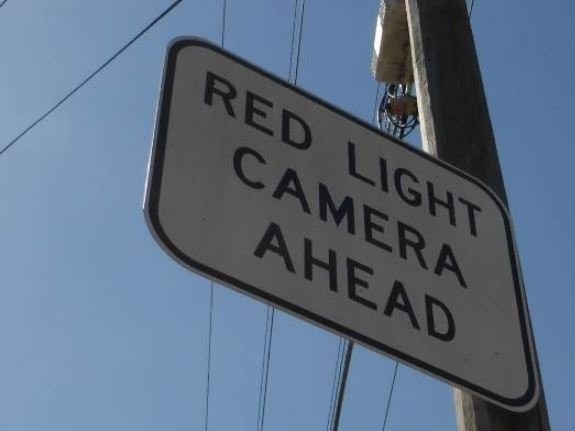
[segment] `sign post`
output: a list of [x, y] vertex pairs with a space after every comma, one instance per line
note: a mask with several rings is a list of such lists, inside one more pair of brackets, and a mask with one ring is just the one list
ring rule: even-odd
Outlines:
[[[407, 14], [410, 36], [411, 52], [413, 60], [424, 149], [431, 154], [456, 166], [488, 184], [505, 203], [506, 195], [492, 128], [484, 92], [465, 0], [406, 0]], [[550, 429], [544, 394], [541, 388], [539, 400], [533, 407], [522, 413], [510, 412], [459, 389], [455, 389], [456, 410], [458, 417], [458, 431], [546, 431]], [[538, 374], [536, 352], [534, 362]], [[525, 319], [530, 320], [526, 310]]]
[[209, 43], [195, 39], [179, 39], [169, 47], [148, 179], [145, 212], [151, 230], [162, 247], [181, 264], [192, 270], [472, 392], [506, 408], [521, 411], [533, 406], [538, 396], [538, 380], [533, 364], [533, 351], [511, 225], [504, 203], [484, 184], [461, 171], [378, 131], [373, 127]]

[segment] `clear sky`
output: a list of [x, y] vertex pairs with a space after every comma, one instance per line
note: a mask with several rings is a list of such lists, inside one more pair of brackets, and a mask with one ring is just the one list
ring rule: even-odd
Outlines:
[[[210, 281], [182, 268], [163, 252], [151, 236], [142, 214], [142, 198], [166, 45], [173, 37], [192, 35], [220, 42], [222, 5], [220, 1], [186, 0], [64, 105], [0, 157], [0, 429], [13, 431], [204, 430]], [[575, 205], [572, 133], [574, 86], [572, 82], [575, 4], [566, 0], [475, 1], [472, 23], [510, 204], [539, 354], [552, 427], [556, 430], [571, 430], [575, 419], [570, 388], [575, 384], [572, 310], [575, 305], [572, 279]], [[130, 1], [8, 0], [0, 9], [0, 148], [6, 144], [117, 50], [170, 3], [158, 0]], [[371, 121], [376, 85], [369, 72], [378, 0], [307, 0], [298, 85], [366, 121]], [[274, 328], [264, 430], [325, 430], [339, 337], [278, 311]], [[224, 287], [215, 285], [209, 430], [255, 430], [256, 426], [266, 306]], [[293, 0], [228, 0], [225, 48], [279, 76], [288, 77]], [[400, 366], [386, 430], [455, 430], [451, 387], [406, 366]], [[342, 419], [342, 430], [380, 430], [395, 362], [358, 346], [354, 353]]]

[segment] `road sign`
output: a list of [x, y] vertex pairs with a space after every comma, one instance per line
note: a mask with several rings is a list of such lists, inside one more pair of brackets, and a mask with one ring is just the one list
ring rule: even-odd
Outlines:
[[409, 146], [276, 77], [208, 43], [195, 39], [178, 39], [169, 47], [148, 178], [145, 211], [151, 232], [170, 255], [190, 269], [328, 329], [515, 411], [526, 410], [535, 403], [538, 389], [522, 284], [509, 217], [503, 204], [484, 184], [460, 171]]

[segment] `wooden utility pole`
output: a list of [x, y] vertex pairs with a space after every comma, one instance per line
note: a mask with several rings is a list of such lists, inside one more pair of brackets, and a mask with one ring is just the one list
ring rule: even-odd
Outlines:
[[[459, 168], [487, 184], [507, 204], [506, 195], [484, 92], [465, 0], [406, 0], [406, 5], [422, 135], [423, 146], [425, 151]], [[540, 398], [535, 407], [524, 413], [513, 413], [455, 388], [458, 431], [546, 431], [550, 429], [542, 383], [540, 378]]]

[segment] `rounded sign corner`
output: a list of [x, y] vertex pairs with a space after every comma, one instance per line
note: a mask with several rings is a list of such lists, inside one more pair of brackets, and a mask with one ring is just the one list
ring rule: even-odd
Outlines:
[[169, 43], [167, 49], [169, 56], [173, 56], [178, 54], [180, 50], [187, 47], [196, 46], [206, 48], [221, 53], [225, 52], [224, 50], [212, 42], [206, 39], [200, 37], [194, 36], [180, 36], [172, 39]]
[[538, 379], [532, 374], [532, 378], [524, 395], [516, 399], [508, 400], [502, 404], [510, 410], [519, 413], [528, 411], [534, 407], [537, 403], [539, 399], [540, 393], [540, 389]]
[[[146, 223], [154, 238], [166, 253], [184, 267], [229, 286], [241, 292], [257, 298], [338, 333], [346, 335], [375, 350], [389, 355], [471, 392], [500, 406], [512, 411], [520, 412], [528, 410], [535, 405], [539, 397], [539, 384], [534, 363], [534, 350], [529, 329], [529, 320], [526, 308], [526, 303], [510, 215], [505, 203], [487, 184], [456, 167], [435, 158], [384, 133], [363, 121], [326, 102], [235, 56], [210, 41], [191, 36], [176, 37], [169, 43], [161, 96], [159, 104], [151, 158], [148, 169], [148, 180], [143, 208]], [[393, 249], [373, 239], [373, 235], [383, 234], [384, 230], [380, 225], [387, 221], [388, 216], [369, 206], [370, 202], [356, 206], [364, 210], [364, 218], [353, 218], [354, 212], [353, 199], [347, 195], [339, 207], [334, 206], [327, 183], [319, 183], [317, 194], [320, 208], [324, 207], [326, 213], [324, 218], [328, 219], [327, 211], [331, 211], [332, 220], [331, 225], [335, 229], [343, 218], [347, 217], [349, 233], [351, 220], [363, 220], [365, 235], [364, 242], [357, 241], [356, 249], [362, 252], [361, 258], [367, 262], [364, 266], [350, 257], [351, 249], [347, 240], [328, 244], [322, 244], [323, 237], [318, 234], [313, 238], [295, 237], [294, 217], [289, 216], [290, 212], [274, 210], [273, 215], [279, 219], [268, 220], [266, 211], [259, 212], [249, 219], [257, 219], [259, 223], [253, 223], [253, 227], [238, 234], [238, 226], [234, 224], [235, 218], [226, 216], [214, 199], [203, 199], [181, 205], [178, 197], [183, 189], [188, 193], [190, 188], [201, 197], [204, 189], [196, 186], [200, 184], [215, 184], [222, 189], [216, 194], [229, 193], [235, 204], [242, 204], [241, 208], [247, 211], [256, 196], [262, 199], [266, 198], [265, 194], [256, 195], [254, 190], [264, 188], [265, 175], [259, 178], [258, 169], [272, 164], [266, 164], [265, 156], [279, 158], [273, 151], [283, 154], [289, 153], [293, 155], [289, 169], [281, 165], [282, 172], [277, 187], [283, 187], [280, 197], [273, 195], [276, 200], [267, 200], [280, 206], [286, 202], [280, 199], [284, 192], [297, 198], [304, 213], [312, 214], [308, 220], [309, 226], [308, 232], [317, 232], [311, 228], [317, 225], [325, 227], [325, 220], [319, 215], [306, 210], [307, 203], [303, 189], [294, 191], [285, 184], [300, 182], [299, 178], [306, 178], [305, 167], [309, 165], [307, 161], [301, 164], [299, 174], [295, 170], [301, 150], [306, 150], [319, 160], [323, 160], [320, 150], [324, 148], [318, 143], [309, 150], [296, 139], [304, 141], [311, 138], [312, 131], [317, 124], [305, 121], [302, 114], [298, 115], [284, 108], [280, 114], [283, 122], [281, 131], [282, 145], [274, 149], [266, 149], [267, 154], [246, 147], [226, 146], [227, 155], [224, 159], [216, 146], [208, 143], [221, 142], [211, 137], [210, 133], [219, 129], [224, 122], [236, 130], [240, 130], [251, 138], [257, 133], [255, 141], [274, 134], [270, 124], [266, 123], [267, 115], [264, 109], [271, 110], [282, 104], [277, 102], [272, 103], [271, 98], [275, 93], [269, 89], [277, 90], [277, 97], [287, 97], [286, 92], [297, 101], [290, 104], [289, 108], [293, 110], [302, 104], [301, 112], [306, 112], [307, 104], [314, 104], [325, 118], [344, 122], [355, 128], [360, 127], [386, 139], [391, 144], [401, 147], [401, 160], [415, 156], [429, 161], [424, 166], [433, 173], [442, 168], [441, 175], [449, 180], [458, 181], [465, 180], [469, 185], [467, 190], [487, 202], [494, 202], [487, 205], [494, 220], [496, 220], [499, 237], [506, 239], [507, 247], [503, 244], [496, 250], [505, 249], [501, 261], [510, 262], [511, 268], [505, 273], [508, 289], [504, 297], [505, 301], [515, 302], [517, 309], [517, 329], [514, 333], [517, 340], [522, 339], [521, 346], [511, 352], [507, 364], [515, 364], [525, 360], [527, 368], [517, 385], [500, 390], [502, 385], [491, 383], [498, 379], [502, 379], [503, 374], [485, 372], [484, 380], [479, 380], [462, 373], [446, 359], [444, 363], [432, 362], [424, 353], [405, 344], [392, 344], [378, 335], [371, 327], [362, 326], [364, 320], [358, 319], [351, 322], [341, 319], [333, 310], [309, 301], [307, 291], [283, 288], [278, 288], [279, 284], [269, 287], [269, 279], [276, 279], [278, 274], [271, 275], [261, 270], [271, 268], [264, 259], [275, 258], [276, 268], [285, 269], [281, 274], [283, 286], [292, 286], [295, 274], [310, 282], [313, 265], [318, 266], [317, 261], [312, 255], [312, 247], [329, 246], [330, 256], [329, 265], [336, 267], [336, 250], [342, 262], [346, 262], [344, 267], [348, 274], [345, 282], [352, 286], [351, 294], [337, 296], [339, 303], [351, 310], [363, 310], [367, 313], [375, 309], [391, 309], [389, 313], [379, 313], [369, 321], [394, 318], [392, 312], [394, 308], [402, 309], [396, 300], [403, 290], [404, 275], [408, 282], [427, 281], [426, 265], [421, 266], [421, 251], [423, 242], [410, 242], [401, 236], [414, 230], [422, 237], [423, 228], [417, 230], [409, 226], [396, 214], [398, 234], [400, 244]], [[355, 274], [361, 274], [365, 278], [373, 278], [372, 283], [383, 280], [385, 276], [379, 270], [375, 271], [368, 266], [370, 261], [379, 261], [380, 253], [392, 253], [392, 250], [401, 250], [401, 244], [405, 247], [410, 244], [417, 258], [410, 261], [419, 270], [417, 279], [410, 273], [396, 275], [395, 280], [391, 280], [389, 289], [396, 295], [373, 297], [371, 301], [355, 295], [353, 288], [359, 287], [368, 290], [367, 282]], [[356, 160], [355, 149], [350, 150], [350, 143], [344, 139], [339, 144], [340, 158], [343, 162], [333, 178], [345, 178], [348, 185], [352, 184], [348, 190], [353, 190], [357, 199], [365, 194], [371, 196], [377, 192], [388, 193], [387, 184], [382, 180], [381, 191], [374, 185], [376, 177], [357, 168], [363, 166]], [[240, 265], [232, 261], [227, 265], [225, 260], [215, 266], [213, 256], [232, 256], [228, 249], [225, 253], [215, 253], [203, 255], [194, 251], [197, 244], [218, 243], [210, 236], [209, 232], [217, 232], [223, 238], [238, 238], [242, 240], [233, 242], [237, 248], [242, 247], [241, 256], [246, 258], [246, 265]], [[458, 280], [464, 278], [460, 270], [454, 264], [456, 253], [444, 247], [448, 240], [438, 235], [447, 232], [459, 232], [455, 230], [439, 230], [424, 226], [431, 238], [435, 238], [437, 244], [443, 243], [442, 252], [437, 256], [437, 264], [443, 270]], [[434, 313], [439, 313], [445, 309], [436, 305], [441, 301], [426, 296], [420, 298], [419, 317], [432, 326], [427, 332], [429, 337], [437, 335], [447, 335], [436, 332], [435, 323], [431, 319]], [[235, 182], [220, 181], [221, 169], [215, 169], [223, 160], [232, 161], [226, 165], [230, 174], [237, 177]], [[196, 169], [189, 168], [176, 174], [172, 167], [183, 165], [173, 161], [181, 159], [181, 154], [175, 150], [184, 154]], [[181, 240], [179, 234], [182, 228], [189, 228], [182, 223], [174, 224], [174, 220], [186, 220], [194, 230], [194, 237], [188, 236], [186, 241]], [[195, 86], [195, 98], [180, 96], [186, 93], [182, 90], [188, 81], [199, 82], [206, 87]], [[329, 268], [330, 284], [322, 294], [332, 300], [338, 282], [337, 273], [334, 282]], [[188, 115], [174, 116], [173, 112], [182, 112], [189, 109], [204, 126], [193, 128]], [[265, 82], [265, 90], [260, 92], [271, 100], [255, 95], [259, 88], [249, 78], [255, 74]], [[475, 227], [472, 209], [468, 205], [469, 230], [466, 235], [471, 235]], [[209, 68], [197, 61], [198, 54], [209, 59]], [[193, 140], [181, 140], [182, 130], [197, 138]], [[177, 217], [172, 217], [170, 212], [175, 208], [184, 212]], [[401, 214], [414, 206], [404, 199], [404, 207]], [[251, 110], [248, 116], [237, 114], [243, 109]], [[168, 134], [168, 128], [178, 128], [178, 133]], [[435, 214], [430, 212], [426, 220], [436, 220]], [[492, 242], [480, 242], [478, 246], [491, 246]], [[463, 241], [454, 236], [449, 238], [451, 242]], [[413, 323], [416, 311], [411, 310], [410, 318]], [[378, 153], [380, 170], [382, 168], [382, 155]], [[290, 134], [290, 126], [301, 133]], [[238, 75], [237, 79], [231, 79], [229, 75], [234, 73]], [[373, 160], [368, 153], [362, 160]], [[244, 123], [238, 122], [237, 118], [247, 118]], [[259, 108], [253, 107], [254, 101], [259, 101]], [[453, 224], [450, 220], [444, 217], [443, 222]], [[250, 82], [252, 86], [246, 90], [246, 82]], [[517, 397], [513, 396], [525, 389], [524, 393]], [[164, 172], [165, 165], [171, 167], [172, 171], [168, 169]], [[483, 273], [476, 271], [483, 281]], [[201, 206], [196, 202], [201, 202], [202, 213], [197, 209]], [[469, 301], [476, 297], [466, 292], [467, 297], [473, 296]], [[493, 323], [494, 333], [499, 328]], [[241, 97], [245, 97], [248, 102], [243, 103]], [[268, 180], [275, 174], [270, 171]], [[190, 172], [199, 175], [192, 178]], [[176, 69], [180, 74], [176, 80]], [[173, 163], [166, 163], [166, 159], [170, 159]], [[398, 203], [402, 195], [398, 192]], [[194, 254], [185, 253], [193, 249]], [[404, 256], [393, 256], [407, 260]], [[292, 256], [298, 256], [292, 263]], [[295, 269], [293, 262], [299, 263]], [[160, 205], [160, 198], [162, 193], [163, 199]], [[216, 128], [215, 118], [219, 122]], [[204, 127], [207, 123], [213, 127]], [[246, 138], [244, 142], [253, 142]], [[417, 331], [418, 325], [412, 325]], [[328, 148], [333, 152], [333, 145]], [[330, 129], [322, 124], [325, 130]], [[171, 194], [165, 190], [173, 190]], [[233, 62], [233, 68], [228, 66]], [[370, 139], [370, 133], [365, 139]], [[256, 176], [250, 180], [250, 175]], [[347, 175], [340, 175], [343, 171]], [[458, 294], [457, 299], [463, 296]]]
[[[534, 407], [539, 400], [540, 390], [539, 381], [533, 367], [531, 362], [529, 360], [527, 363], [528, 368], [527, 385], [525, 392], [521, 395], [517, 397], [511, 398], [475, 387], [471, 386], [469, 388], [479, 396], [508, 410], [516, 413], [520, 413], [528, 411]], [[467, 389], [463, 386], [460, 386], [461, 390], [465, 391]]]

